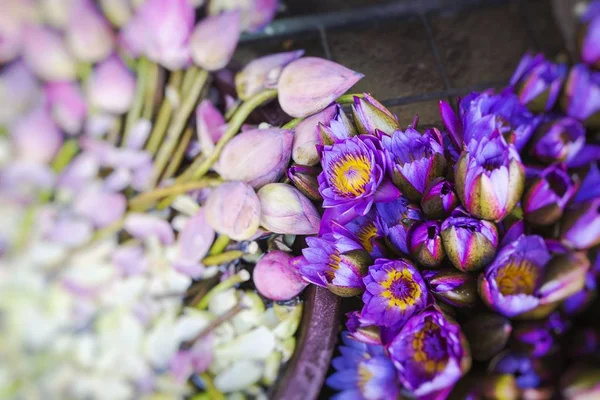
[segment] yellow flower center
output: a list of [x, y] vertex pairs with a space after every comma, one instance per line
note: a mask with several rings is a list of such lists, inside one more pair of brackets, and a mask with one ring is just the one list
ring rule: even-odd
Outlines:
[[351, 154], [341, 159], [333, 164], [331, 172], [331, 182], [339, 194], [358, 196], [365, 192], [365, 187], [369, 181], [371, 166], [370, 160], [366, 156], [362, 155], [357, 156]]
[[512, 262], [505, 266], [499, 269], [496, 277], [496, 281], [499, 289], [503, 295], [526, 294], [530, 295], [534, 292], [539, 275], [539, 270], [532, 262], [523, 259], [521, 262], [517, 263]]
[[[415, 334], [412, 342], [412, 346], [414, 351], [414, 360], [419, 363], [423, 364], [425, 371], [430, 374], [434, 374], [442, 371], [446, 366], [448, 362], [448, 359], [443, 352], [440, 345], [442, 345], [441, 340], [440, 327], [430, 320], [425, 322], [424, 327], [420, 331]], [[430, 342], [428, 347], [428, 341]]]
[[373, 249], [372, 239], [376, 237], [377, 233], [377, 228], [374, 222], [370, 222], [361, 227], [357, 235], [361, 245], [363, 246], [366, 251], [370, 253]]
[[328, 264], [329, 268], [326, 272], [325, 270], [325, 275], [329, 282], [331, 282], [334, 278], [335, 272], [338, 268], [339, 270], [339, 265], [341, 260], [340, 256], [340, 252], [338, 250], [334, 250], [336, 251], [329, 256]]
[[[364, 389], [367, 383], [372, 379], [374, 375], [365, 365], [361, 364], [359, 364], [358, 371], [358, 385], [357, 385], [362, 393], [364, 393]], [[367, 355], [366, 358], [369, 359], [371, 355]]]
[[387, 279], [382, 283], [382, 287], [387, 289], [381, 293], [382, 297], [388, 299], [388, 308], [399, 308], [403, 311], [410, 306], [413, 306], [420, 297], [422, 293], [421, 289], [418, 284], [414, 281], [413, 276], [411, 271], [405, 268], [401, 270], [393, 270], [388, 272]]

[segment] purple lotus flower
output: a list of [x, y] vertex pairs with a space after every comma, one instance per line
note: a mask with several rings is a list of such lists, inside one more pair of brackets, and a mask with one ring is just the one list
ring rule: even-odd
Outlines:
[[390, 356], [398, 372], [398, 376], [401, 383], [411, 394], [419, 398], [445, 398], [449, 393], [456, 382], [470, 369], [471, 361], [467, 342], [458, 324], [450, 320], [440, 311], [436, 307], [432, 307], [410, 318], [399, 333], [388, 346]]
[[415, 223], [424, 219], [420, 208], [416, 205], [412, 204], [404, 197], [401, 197], [396, 200], [388, 203], [382, 203], [376, 204], [377, 216], [376, 223], [379, 235], [385, 238], [388, 243], [395, 251], [408, 255], [410, 254], [409, 247], [408, 234], [411, 226]]
[[437, 129], [430, 129], [422, 135], [413, 128], [409, 128], [405, 131], [395, 131], [391, 137], [383, 136], [382, 142], [387, 154], [388, 169], [395, 185], [399, 187], [404, 196], [412, 200], [420, 200], [430, 182], [443, 174], [446, 166], [441, 134]]
[[587, 126], [597, 127], [600, 123], [600, 72], [594, 71], [582, 64], [578, 64], [571, 68], [565, 87], [561, 101], [562, 107], [566, 114], [581, 121]]
[[443, 222], [441, 228], [441, 236], [445, 251], [449, 259], [455, 267], [462, 271], [472, 271], [483, 267], [493, 260], [498, 246], [498, 234], [496, 226], [491, 222], [474, 218], [467, 215], [461, 208], [455, 210], [452, 215]]
[[308, 282], [327, 288], [334, 293], [340, 296], [347, 297], [361, 294], [365, 288], [362, 278], [367, 273], [367, 269], [371, 262], [370, 258], [364, 250], [355, 249], [343, 252], [339, 249], [338, 242], [333, 234], [327, 234], [322, 237], [307, 237], [307, 247], [302, 250], [303, 256], [297, 258], [294, 262], [299, 271]]
[[513, 317], [533, 310], [540, 305], [541, 300], [538, 293], [544, 274], [545, 267], [551, 256], [542, 238], [534, 235], [529, 236], [523, 235], [518, 239], [500, 250], [494, 261], [480, 278], [479, 291], [482, 298], [492, 309], [508, 317]]
[[374, 134], [378, 131], [391, 135], [400, 128], [397, 117], [370, 95], [366, 93], [361, 97], [355, 96], [352, 108], [353, 117], [359, 134]]
[[438, 178], [433, 181], [430, 184], [426, 189], [422, 199], [421, 200], [421, 206], [425, 214], [432, 219], [438, 219], [447, 217], [460, 203], [453, 184], [442, 178]]
[[557, 165], [553, 165], [545, 169], [531, 184], [525, 192], [522, 202], [522, 206], [525, 218], [528, 221], [538, 225], [550, 225], [556, 222], [562, 215], [564, 209], [579, 187], [572, 180], [564, 168]]
[[470, 274], [458, 271], [452, 268], [447, 269], [422, 271], [423, 278], [436, 299], [455, 307], [472, 307], [476, 305], [478, 297], [476, 279]]
[[379, 345], [366, 344], [352, 339], [347, 332], [342, 332], [342, 340], [344, 345], [340, 347], [341, 356], [331, 360], [336, 372], [327, 379], [326, 383], [329, 387], [342, 391], [331, 399], [366, 399], [370, 400], [385, 399], [394, 399], [398, 397], [400, 388], [398, 383], [394, 366], [387, 356], [383, 347]]
[[439, 221], [429, 221], [416, 224], [411, 230], [410, 234], [409, 247], [410, 253], [415, 261], [420, 265], [427, 268], [433, 268], [439, 265], [445, 259], [445, 252], [442, 244], [441, 231], [441, 225]]
[[511, 79], [510, 84], [514, 86], [521, 102], [534, 112], [542, 112], [551, 110], [557, 101], [563, 82], [567, 75], [568, 70], [566, 64], [556, 64], [549, 61], [541, 54], [534, 55], [526, 54], [522, 59]]
[[529, 153], [533, 156], [546, 163], [559, 162], [568, 162], [574, 158], [583, 147], [586, 141], [585, 136], [585, 128], [577, 119], [569, 117], [561, 117], [547, 121], [540, 125], [536, 131], [530, 145]]
[[428, 302], [428, 294], [425, 283], [417, 269], [410, 261], [403, 259], [395, 260], [377, 259], [374, 265], [370, 267], [368, 273], [363, 279], [365, 290], [362, 299], [364, 303], [361, 313], [362, 320], [375, 325], [399, 328], [414, 314], [425, 308]]
[[560, 236], [563, 243], [569, 247], [582, 250], [590, 248], [596, 245], [600, 244], [600, 196], [589, 200], [574, 204], [566, 210], [565, 214], [562, 219]]
[[329, 230], [340, 240], [344, 237], [343, 244], [347, 249], [356, 248], [358, 244], [362, 250], [363, 249], [371, 255], [374, 259], [383, 256], [384, 250], [382, 244], [378, 242], [379, 237], [376, 220], [376, 212], [372, 209], [369, 213], [363, 216], [357, 217], [347, 222], [342, 223], [334, 219], [329, 220], [324, 222], [330, 225]]
[[461, 201], [467, 211], [471, 214], [479, 218], [498, 222], [511, 212], [523, 194], [524, 174], [524, 169], [519, 156], [514, 147], [506, 143], [496, 130], [490, 137], [483, 137], [478, 141], [474, 140], [470, 141], [455, 167], [456, 190]]
[[556, 340], [551, 331], [551, 329], [545, 321], [529, 321], [514, 328], [512, 335], [512, 347], [520, 352], [525, 353], [533, 357], [541, 357], [546, 355], [553, 351], [557, 351], [557, 345]]
[[331, 145], [338, 142], [343, 141], [350, 137], [358, 135], [357, 129], [345, 113], [342, 107], [338, 104], [335, 104], [329, 107], [333, 107], [333, 111], [328, 120], [319, 122], [318, 127], [318, 134], [317, 136], [319, 144], [324, 145]]
[[340, 207], [345, 211], [352, 211], [356, 215], [364, 215], [370, 210], [374, 202], [381, 202], [390, 201], [398, 197], [398, 191], [390, 182], [385, 179], [385, 156], [378, 139], [372, 136], [361, 135], [351, 138], [343, 142], [337, 143], [331, 146], [324, 146], [322, 153], [322, 160], [323, 172], [318, 176], [319, 190], [324, 200], [323, 207], [327, 208], [334, 207]]
[[600, 4], [594, 1], [589, 3], [585, 12], [580, 18], [580, 22], [583, 26], [580, 35], [578, 35], [578, 48], [582, 61], [597, 68], [600, 68], [600, 46], [599, 42], [600, 36]]

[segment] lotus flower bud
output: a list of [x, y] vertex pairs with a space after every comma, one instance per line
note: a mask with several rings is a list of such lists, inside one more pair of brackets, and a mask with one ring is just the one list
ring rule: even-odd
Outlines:
[[0, 103], [3, 107], [0, 107], [0, 125], [9, 126], [19, 117], [28, 112], [30, 108], [38, 102], [41, 96], [39, 83], [37, 79], [22, 61], [17, 61], [5, 66], [0, 73]]
[[346, 115], [342, 107], [338, 104], [334, 104], [333, 106], [335, 110], [334, 114], [328, 122], [319, 122], [318, 140], [321, 145], [331, 145], [337, 142], [342, 141], [358, 134], [355, 126]]
[[319, 154], [316, 145], [320, 144], [319, 131], [320, 124], [328, 124], [339, 110], [337, 105], [331, 105], [318, 113], [306, 118], [297, 125], [294, 129], [294, 137], [292, 153], [292, 157], [295, 162], [302, 165], [312, 166], [318, 164], [320, 160]]
[[447, 256], [454, 266], [462, 271], [473, 271], [481, 268], [485, 266], [493, 260], [495, 255], [498, 244], [498, 234], [496, 226], [490, 222], [473, 218], [461, 213], [463, 210], [457, 209], [452, 216], [446, 219], [442, 224], [441, 229], [442, 242]]
[[498, 314], [485, 312], [477, 314], [463, 325], [463, 330], [469, 342], [473, 358], [479, 361], [483, 361], [488, 360], [504, 349], [513, 329], [510, 320]]
[[30, 26], [25, 30], [24, 37], [23, 57], [25, 61], [32, 70], [43, 80], [51, 81], [72, 80], [76, 78], [76, 61], [69, 52], [61, 36], [56, 32], [46, 28], [35, 26]]
[[506, 143], [499, 135], [497, 130], [491, 136], [483, 137], [478, 141], [472, 139], [455, 166], [455, 182], [458, 195], [467, 212], [478, 218], [499, 222], [510, 213], [522, 196], [524, 183], [524, 169], [518, 154], [513, 146]]
[[73, 5], [71, 7], [68, 24], [65, 33], [66, 41], [73, 54], [81, 61], [92, 63], [97, 62], [107, 57], [112, 51], [114, 43], [114, 36], [111, 28], [103, 15], [100, 14], [93, 3], [89, 0], [74, 0]]
[[581, 150], [585, 143], [585, 129], [581, 123], [574, 118], [568, 117], [562, 117], [546, 122], [539, 126], [535, 133], [530, 146], [530, 154], [542, 161], [546, 163], [563, 162], [569, 162]]
[[2, 5], [2, 13], [0, 13], [0, 36], [2, 39], [0, 42], [0, 64], [7, 63], [18, 56], [22, 46], [24, 29], [27, 25], [37, 22], [39, 15], [38, 11], [39, 7], [34, 0], [5, 0]]
[[87, 97], [91, 105], [98, 108], [102, 111], [117, 114], [122, 114], [128, 111], [133, 100], [136, 87], [136, 81], [134, 76], [117, 56], [112, 56], [97, 65], [88, 80], [86, 90]]
[[437, 129], [430, 129], [422, 135], [413, 128], [408, 128], [405, 132], [397, 131], [390, 137], [385, 135], [382, 139], [382, 143], [388, 154], [388, 167], [392, 172], [392, 179], [394, 183], [401, 191], [404, 196], [412, 200], [419, 201], [428, 185], [436, 178], [442, 176], [446, 167], [441, 134]]
[[200, 208], [186, 222], [177, 239], [177, 253], [175, 262], [175, 266], [177, 270], [189, 276], [196, 277], [201, 276], [205, 268], [200, 263], [203, 258], [207, 255], [215, 238], [215, 233], [212, 227], [207, 223], [204, 208]]
[[513, 76], [510, 81], [511, 86], [515, 86], [516, 92], [519, 96], [520, 102], [525, 105], [533, 112], [546, 112], [552, 109], [558, 98], [563, 82], [567, 76], [568, 69], [566, 64], [555, 64], [549, 61], [541, 54], [534, 56], [530, 54], [526, 54], [522, 59]]
[[70, 135], [74, 135], [81, 131], [87, 115], [87, 108], [83, 94], [77, 84], [68, 82], [55, 82], [46, 84], [45, 90], [46, 96], [50, 106], [52, 116], [61, 129]]
[[316, 177], [321, 173], [321, 168], [309, 167], [298, 165], [292, 165], [287, 172], [287, 176], [297, 189], [310, 199], [316, 201], [323, 200], [318, 190], [319, 185]]
[[194, 29], [190, 41], [191, 54], [195, 64], [209, 71], [215, 71], [224, 68], [229, 62], [234, 52], [238, 42], [240, 34], [240, 12], [234, 11], [215, 16], [210, 16], [205, 18], [198, 23]]
[[260, 223], [260, 203], [258, 198], [252, 187], [245, 183], [241, 182], [227, 182], [222, 184], [211, 192], [206, 201], [204, 209], [207, 222], [216, 232], [229, 236], [231, 239], [239, 241], [246, 240], [252, 237], [256, 232]]
[[375, 131], [378, 130], [391, 136], [395, 131], [400, 129], [397, 119], [389, 110], [371, 96], [365, 93], [363, 97], [354, 96], [354, 105], [352, 105], [353, 117], [359, 134], [375, 134]]
[[584, 252], [574, 252], [572, 253], [555, 255], [545, 267], [545, 272], [539, 288], [537, 292], [542, 299], [542, 303], [554, 303], [562, 300], [576, 293], [584, 288], [587, 273], [590, 267], [590, 262]]
[[331, 61], [313, 57], [305, 57], [292, 62], [286, 66], [282, 72], [279, 82], [279, 102], [283, 110], [292, 117], [306, 117], [324, 109], [363, 77], [364, 75], [351, 70]]
[[271, 251], [262, 257], [257, 263], [253, 271], [253, 282], [260, 294], [271, 300], [280, 301], [289, 300], [297, 296], [308, 284], [302, 277], [295, 267], [291, 265], [291, 255], [282, 251]]
[[360, 312], [354, 311], [346, 314], [347, 319], [346, 322], [346, 327], [349, 332], [349, 337], [357, 341], [369, 344], [378, 345], [382, 344], [380, 332], [380, 327], [376, 325], [370, 325], [362, 319]]
[[569, 247], [582, 250], [590, 248], [600, 244], [600, 196], [596, 198], [575, 204], [566, 211], [561, 224], [560, 237], [563, 243]]
[[527, 189], [522, 200], [524, 216], [526, 220], [537, 225], [551, 225], [560, 219], [567, 204], [571, 199], [577, 190], [577, 186], [572, 181], [567, 172], [561, 167], [555, 165], [547, 168], [535, 179]]
[[364, 292], [365, 286], [363, 279], [373, 262], [366, 251], [353, 249], [347, 250], [343, 247], [342, 240], [328, 233], [320, 237], [306, 237], [307, 248], [303, 249], [303, 256], [295, 258], [293, 262], [305, 280], [316, 285], [327, 288], [333, 293], [342, 297], [350, 297], [359, 295]]
[[227, 126], [224, 118], [221, 112], [214, 106], [210, 100], [203, 100], [196, 109], [196, 115], [198, 139], [201, 149], [204, 154], [210, 154], [214, 149], [215, 145], [222, 136]]
[[413, 224], [423, 220], [423, 216], [419, 207], [409, 203], [407, 199], [401, 197], [398, 199], [388, 203], [376, 203], [377, 216], [376, 224], [380, 235], [385, 237], [391, 248], [399, 252], [406, 254], [410, 254], [408, 237], [409, 231]]
[[284, 67], [291, 62], [299, 58], [304, 54], [304, 50], [294, 51], [274, 54], [261, 57], [254, 60], [247, 64], [241, 71], [236, 74], [235, 79], [236, 91], [239, 98], [244, 101], [265, 89], [276, 88], [278, 84], [279, 78]]
[[580, 18], [580, 24], [579, 33], [577, 36], [577, 45], [580, 56], [583, 62], [592, 66], [599, 70], [600, 66], [600, 47], [598, 43], [598, 39], [600, 36], [600, 6], [595, 2], [590, 2], [587, 6], [585, 13]]
[[600, 395], [600, 369], [592, 366], [580, 365], [574, 365], [562, 376], [560, 384], [562, 398], [569, 400], [592, 400], [598, 398]]
[[442, 244], [441, 233], [441, 224], [437, 221], [428, 221], [414, 225], [412, 228], [410, 234], [409, 250], [414, 260], [424, 267], [429, 268], [438, 267], [445, 257], [444, 249]]
[[600, 72], [590, 70], [586, 65], [579, 64], [571, 68], [561, 100], [561, 105], [566, 114], [579, 120], [589, 127], [596, 127], [600, 126]]
[[589, 308], [590, 304], [597, 298], [597, 284], [595, 275], [591, 269], [586, 275], [585, 280], [584, 288], [568, 297], [562, 303], [561, 307], [566, 316], [572, 317], [580, 314], [584, 311]]
[[475, 306], [478, 300], [476, 279], [472, 276], [466, 273], [461, 272], [454, 269], [445, 269], [441, 270], [428, 270], [422, 272], [422, 276], [427, 283], [431, 291], [438, 300], [446, 303], [455, 307], [465, 307], [470, 308]]
[[291, 131], [275, 128], [257, 129], [244, 132], [236, 136], [225, 145], [219, 159], [218, 170], [221, 176], [227, 180], [237, 180], [245, 182], [257, 189], [269, 183], [277, 182], [283, 175], [289, 163], [291, 155], [293, 135]]
[[173, 244], [175, 238], [173, 230], [169, 222], [159, 217], [150, 214], [134, 213], [129, 213], [126, 217], [124, 223], [124, 228], [129, 234], [138, 239], [143, 240], [153, 237], [158, 238], [162, 244], [167, 245]]
[[63, 137], [57, 126], [52, 119], [47, 110], [43, 107], [39, 107], [19, 119], [11, 128], [11, 135], [14, 147], [17, 157], [36, 163], [40, 163], [45, 164], [50, 162], [61, 146], [63, 141]]
[[261, 210], [260, 223], [263, 227], [274, 233], [285, 234], [306, 235], [310, 235], [318, 233], [320, 221], [320, 217], [314, 205], [299, 191], [295, 188], [289, 185], [281, 183], [272, 183], [264, 186], [259, 190], [257, 194], [260, 201]]
[[228, 11], [237, 10], [241, 12], [241, 29], [244, 31], [254, 31], [262, 28], [272, 20], [277, 10], [278, 4], [278, 0], [255, 0], [251, 1], [241, 0], [211, 0], [208, 5], [209, 14], [216, 15], [224, 11]]
[[129, 0], [100, 0], [100, 6], [107, 19], [114, 25], [119, 28], [125, 25], [131, 19], [133, 12], [131, 5]]
[[551, 352], [557, 350], [557, 343], [546, 323], [538, 321], [529, 321], [524, 324], [516, 327], [515, 328], [512, 335], [512, 346], [518, 351], [529, 355], [533, 357], [539, 357], [547, 355]]
[[442, 178], [438, 178], [433, 181], [430, 184], [426, 189], [422, 199], [421, 200], [421, 206], [425, 214], [432, 219], [438, 219], [447, 217], [460, 203], [453, 184]]

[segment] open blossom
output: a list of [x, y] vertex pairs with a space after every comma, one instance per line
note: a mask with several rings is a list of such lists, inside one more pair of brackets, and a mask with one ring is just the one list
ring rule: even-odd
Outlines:
[[352, 338], [348, 332], [342, 332], [343, 345], [339, 347], [342, 355], [332, 360], [332, 364], [336, 371], [325, 381], [328, 386], [342, 392], [332, 398], [342, 399], [347, 398], [359, 398], [367, 400], [394, 399], [398, 397], [400, 387], [397, 381], [396, 372], [393, 364], [385, 353], [385, 349], [381, 345], [361, 343]]
[[441, 133], [436, 129], [430, 129], [422, 135], [413, 128], [408, 128], [405, 132], [397, 131], [389, 136], [382, 136], [382, 144], [386, 151], [388, 168], [395, 185], [399, 187], [404, 196], [412, 200], [420, 200], [428, 185], [436, 178], [443, 175], [446, 165], [442, 143]]
[[413, 395], [419, 398], [427, 396], [434, 398], [445, 398], [459, 379], [470, 369], [471, 359], [467, 342], [458, 324], [450, 320], [434, 306], [411, 317], [398, 334], [387, 347], [393, 363], [397, 370], [400, 383]]
[[403, 259], [397, 260], [377, 259], [374, 265], [369, 268], [369, 272], [363, 279], [366, 288], [362, 298], [364, 303], [361, 313], [362, 320], [375, 325], [393, 327], [398, 328], [414, 314], [426, 307], [428, 300], [428, 293], [424, 281], [416, 267], [410, 261]]
[[506, 143], [496, 130], [491, 136], [482, 137], [478, 140], [473, 139], [467, 145], [455, 167], [456, 190], [463, 205], [469, 213], [479, 218], [495, 221], [500, 221], [512, 211], [523, 193], [524, 177], [524, 169], [519, 156], [514, 147]]
[[424, 218], [419, 207], [411, 203], [402, 196], [392, 202], [376, 204], [377, 215], [376, 224], [378, 231], [378, 235], [383, 236], [388, 244], [396, 251], [408, 255], [410, 254], [409, 245], [409, 230], [415, 223], [423, 220]]
[[324, 200], [323, 207], [327, 208], [334, 207], [341, 207], [345, 210], [351, 210], [357, 215], [364, 215], [370, 210], [374, 202], [381, 201], [391, 201], [399, 195], [398, 190], [385, 179], [385, 165], [384, 156], [379, 140], [371, 136], [358, 136], [330, 146], [324, 146], [322, 153], [322, 159], [323, 171], [318, 178], [320, 186], [319, 190]]
[[367, 273], [367, 269], [371, 262], [370, 258], [366, 252], [358, 247], [347, 251], [340, 250], [338, 242], [333, 234], [329, 233], [319, 238], [309, 236], [306, 240], [308, 247], [302, 250], [303, 256], [296, 259], [295, 264], [306, 281], [317, 285], [326, 287], [334, 293], [343, 297], [360, 295], [364, 290], [363, 276]]

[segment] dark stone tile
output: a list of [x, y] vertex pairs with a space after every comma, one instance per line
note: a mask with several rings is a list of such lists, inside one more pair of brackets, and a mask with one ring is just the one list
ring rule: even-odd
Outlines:
[[443, 90], [444, 85], [436, 66], [434, 56], [430, 46], [425, 28], [419, 19], [414, 19], [390, 21], [349, 30], [328, 32], [327, 36], [333, 59], [337, 62], [366, 75], [351, 91], [356, 92], [368, 91], [379, 100], [383, 100], [416, 94]]
[[544, 52], [548, 57], [553, 57], [565, 51], [565, 42], [558, 25], [554, 17], [551, 0], [528, 0], [526, 4], [527, 10], [527, 22], [535, 39], [539, 51]]
[[480, 8], [468, 11], [462, 11], [458, 14], [444, 14], [430, 17], [432, 32], [449, 80], [452, 87], [470, 87], [491, 82], [508, 81], [524, 52], [533, 47], [526, 28], [524, 19], [516, 3], [509, 3], [501, 6]]
[[388, 107], [391, 112], [397, 115], [400, 126], [403, 129], [412, 123], [415, 114], [419, 114], [419, 126], [424, 128], [433, 126], [441, 128], [442, 124], [438, 109], [438, 100], [430, 100], [421, 102], [405, 104], [406, 105], [392, 106]]
[[318, 32], [304, 34], [300, 39], [299, 37], [286, 39], [285, 38], [265, 39], [257, 41], [253, 41], [240, 44], [236, 50], [233, 59], [234, 62], [244, 65], [258, 57], [274, 53], [303, 49], [305, 50], [305, 56], [312, 56], [325, 58], [325, 52]]
[[319, 13], [334, 12], [360, 7], [367, 7], [387, 2], [390, 0], [309, 0], [288, 0], [282, 2], [283, 4], [286, 15], [296, 16]]

